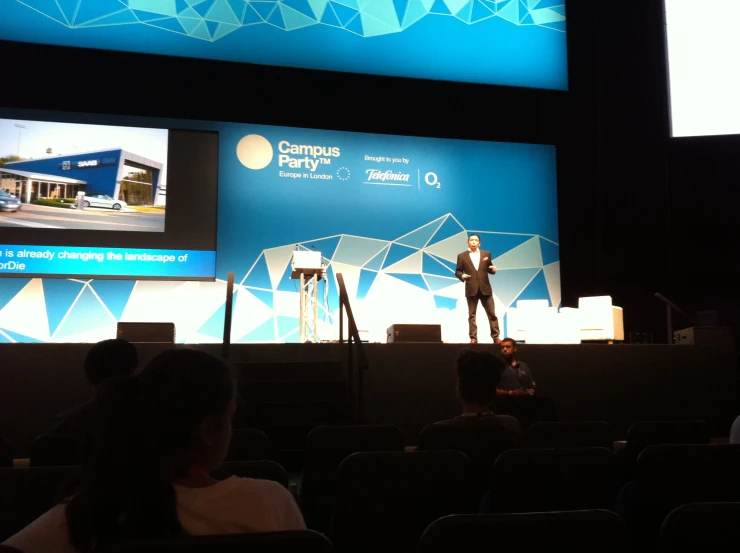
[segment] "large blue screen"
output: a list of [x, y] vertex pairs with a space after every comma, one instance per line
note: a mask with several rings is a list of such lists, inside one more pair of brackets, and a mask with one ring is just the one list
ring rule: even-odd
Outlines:
[[563, 90], [567, 89], [567, 63], [565, 21], [565, 0], [5, 0], [0, 3], [0, 39], [141, 52], [340, 71]]
[[327, 267], [326, 284], [319, 284], [319, 338], [337, 339], [338, 308], [336, 275], [342, 273], [359, 326], [369, 341], [384, 341], [386, 327], [398, 323], [436, 323], [442, 325], [444, 341], [467, 342], [467, 306], [462, 283], [454, 277], [456, 255], [466, 250], [468, 233], [477, 232], [499, 271], [490, 277], [499, 318], [506, 324], [506, 310], [520, 299], [546, 299], [552, 306], [560, 305], [560, 275], [557, 210], [556, 155], [554, 146], [394, 136], [230, 123], [151, 121], [146, 123], [171, 128], [200, 126], [220, 133], [217, 282], [127, 282], [104, 280], [0, 279], [0, 340], [93, 341], [114, 336], [117, 321], [172, 321], [176, 325], [178, 341], [193, 343], [218, 342], [222, 338], [226, 275], [233, 270], [236, 278], [232, 332], [233, 342], [293, 342], [298, 340], [299, 285], [290, 278], [295, 249], [321, 252]]

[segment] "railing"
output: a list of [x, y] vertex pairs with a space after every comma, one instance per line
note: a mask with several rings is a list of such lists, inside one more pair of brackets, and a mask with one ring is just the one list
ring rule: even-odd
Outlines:
[[352, 311], [342, 274], [337, 273], [336, 277], [339, 289], [339, 343], [344, 345], [344, 314], [346, 310], [348, 327], [347, 352], [348, 386], [350, 394], [352, 394], [354, 381], [353, 368], [357, 373], [356, 405], [355, 422], [361, 424], [364, 420], [364, 373], [369, 367], [366, 355]]

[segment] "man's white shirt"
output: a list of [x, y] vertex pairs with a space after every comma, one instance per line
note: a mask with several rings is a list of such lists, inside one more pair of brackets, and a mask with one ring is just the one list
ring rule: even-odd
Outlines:
[[473, 252], [469, 249], [469, 254], [474, 267], [477, 271], [479, 270], [480, 260], [480, 249], [479, 249], [474, 252]]

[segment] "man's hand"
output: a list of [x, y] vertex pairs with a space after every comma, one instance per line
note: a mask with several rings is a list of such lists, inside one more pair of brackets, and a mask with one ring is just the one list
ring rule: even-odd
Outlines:
[[495, 274], [497, 270], [496, 266], [494, 265], [490, 265], [489, 267], [489, 271], [491, 274]]
[[462, 274], [462, 279], [465, 280], [467, 280], [471, 278], [471, 276], [465, 273]]
[[511, 391], [512, 395], [520, 396], [521, 395], [528, 395], [528, 391], [525, 389], [517, 389]]

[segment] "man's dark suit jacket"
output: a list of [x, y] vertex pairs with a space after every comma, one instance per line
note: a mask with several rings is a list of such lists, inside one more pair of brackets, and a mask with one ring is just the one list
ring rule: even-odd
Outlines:
[[[465, 296], [468, 297], [476, 296], [479, 292], [483, 295], [492, 296], [492, 290], [488, 276], [490, 272], [489, 268], [491, 264], [491, 255], [489, 251], [480, 250], [480, 259], [479, 268], [477, 272], [470, 257], [470, 252], [468, 251], [459, 254], [457, 259], [456, 274], [457, 278], [465, 283]], [[462, 277], [463, 273], [471, 275], [471, 279], [463, 280]]]

